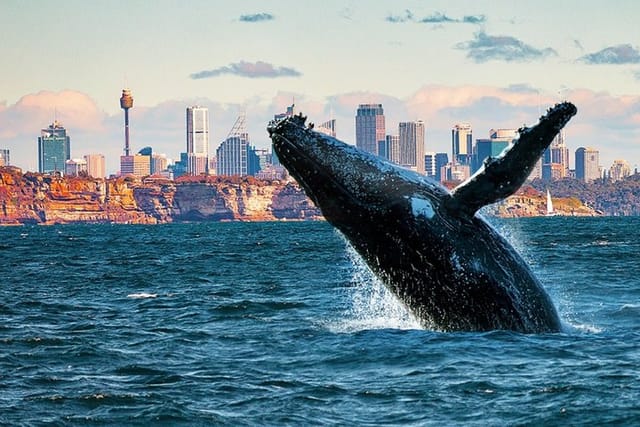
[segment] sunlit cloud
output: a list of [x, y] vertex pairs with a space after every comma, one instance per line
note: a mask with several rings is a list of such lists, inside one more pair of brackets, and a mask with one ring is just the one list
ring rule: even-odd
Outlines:
[[291, 77], [298, 77], [303, 74], [291, 67], [278, 67], [266, 62], [261, 61], [253, 62], [240, 61], [236, 63], [232, 63], [227, 66], [220, 67], [215, 69], [199, 71], [190, 75], [190, 79], [202, 79], [218, 77], [224, 75], [234, 75], [249, 78], [268, 78]]

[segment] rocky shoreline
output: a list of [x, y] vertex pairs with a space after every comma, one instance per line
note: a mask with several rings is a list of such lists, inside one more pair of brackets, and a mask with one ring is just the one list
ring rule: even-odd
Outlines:
[[[24, 173], [16, 167], [0, 167], [0, 225], [94, 223], [159, 224], [163, 223], [193, 221], [252, 221], [315, 220], [322, 219], [321, 213], [306, 196], [301, 188], [294, 182], [257, 180], [251, 177], [187, 177], [172, 181], [158, 177], [151, 177], [141, 180], [130, 177], [107, 179], [98, 179], [83, 177], [59, 177], [28, 172]], [[501, 203], [485, 208], [485, 213], [502, 217], [540, 216], [546, 213], [544, 198], [541, 193], [528, 187]], [[575, 199], [554, 199], [558, 215], [570, 215], [593, 216], [598, 214]]]
[[152, 177], [142, 180], [131, 178], [100, 179], [77, 177], [61, 177], [31, 173], [23, 173], [17, 168], [5, 167], [0, 169], [0, 225], [37, 224], [100, 223], [156, 224], [183, 221], [266, 221], [320, 219], [321, 213], [295, 183], [275, 181], [260, 181], [249, 177], [237, 178], [199, 177], [174, 181]]

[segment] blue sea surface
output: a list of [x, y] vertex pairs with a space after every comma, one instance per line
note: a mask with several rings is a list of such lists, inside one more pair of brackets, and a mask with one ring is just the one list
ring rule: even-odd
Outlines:
[[145, 425], [163, 423], [177, 425], [578, 425], [639, 425], [640, 417], [640, 218], [550, 218], [491, 220], [528, 261], [557, 306], [566, 327], [562, 333], [531, 335], [500, 331], [481, 333], [446, 333], [422, 329], [370, 273], [341, 236], [326, 222], [206, 223], [155, 225], [88, 225], [0, 227], [0, 425]]

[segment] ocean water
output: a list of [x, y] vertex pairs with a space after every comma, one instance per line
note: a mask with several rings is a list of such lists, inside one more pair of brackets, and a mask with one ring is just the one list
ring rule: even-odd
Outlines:
[[640, 425], [640, 218], [553, 218], [492, 221], [531, 264], [558, 308], [566, 327], [562, 333], [530, 335], [501, 331], [482, 333], [446, 333], [421, 329], [367, 270], [341, 237], [325, 222], [235, 223], [197, 223], [148, 226], [126, 225], [81, 225], [0, 228], [0, 425], [9, 425], [289, 425]]

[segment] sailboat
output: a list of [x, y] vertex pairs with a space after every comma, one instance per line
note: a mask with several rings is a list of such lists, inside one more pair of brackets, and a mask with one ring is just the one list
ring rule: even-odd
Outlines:
[[546, 216], [554, 216], [558, 214], [554, 211], [554, 210], [552, 201], [550, 193], [548, 189], [547, 188], [546, 203]]

